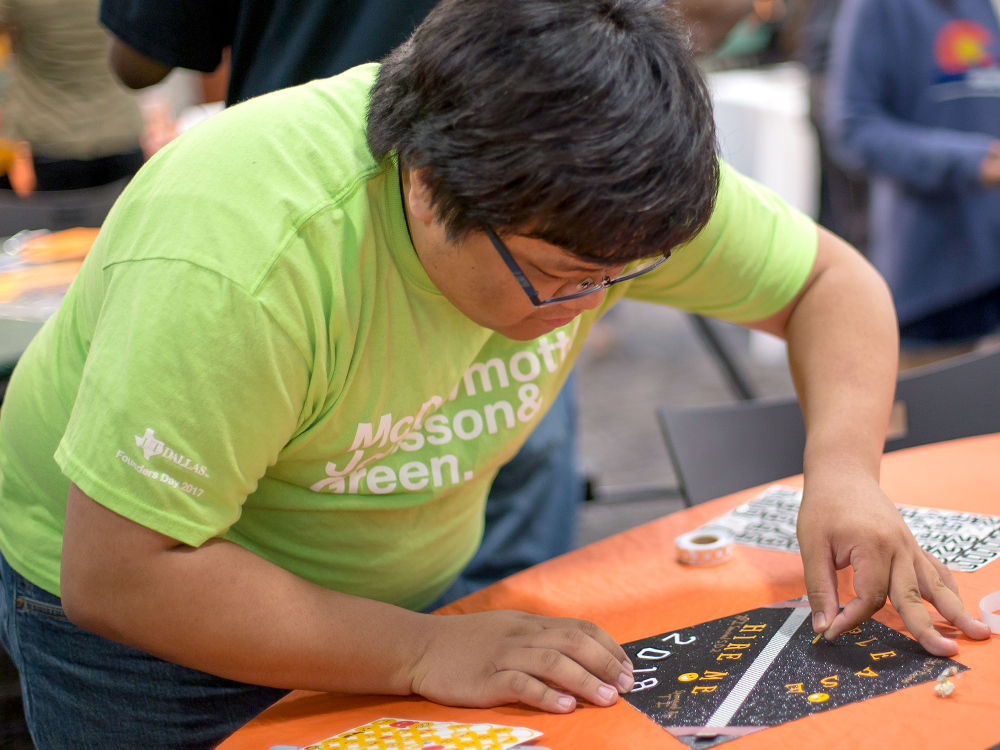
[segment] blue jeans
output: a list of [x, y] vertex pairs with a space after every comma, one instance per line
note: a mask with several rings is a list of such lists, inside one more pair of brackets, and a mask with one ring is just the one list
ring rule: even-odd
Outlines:
[[121, 750], [128, 747], [149, 750], [211, 748], [287, 693], [286, 690], [242, 684], [160, 660], [145, 653], [79, 629], [66, 618], [59, 599], [19, 576], [0, 556], [0, 640], [18, 668], [26, 719], [37, 750]]

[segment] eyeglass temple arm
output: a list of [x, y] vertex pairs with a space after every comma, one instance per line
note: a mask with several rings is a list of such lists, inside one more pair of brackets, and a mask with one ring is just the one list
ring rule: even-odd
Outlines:
[[491, 229], [487, 229], [486, 233], [496, 249], [535, 307], [543, 305], [536, 291], [519, 267], [502, 242]]

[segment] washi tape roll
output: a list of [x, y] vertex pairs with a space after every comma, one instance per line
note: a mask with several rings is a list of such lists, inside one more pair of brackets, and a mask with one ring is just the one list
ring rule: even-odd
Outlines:
[[1000, 615], [994, 614], [995, 610], [1000, 609], [1000, 590], [984, 597], [980, 603], [980, 615], [981, 621], [989, 626], [992, 632], [1000, 634]]
[[734, 537], [725, 531], [707, 531], [703, 530], [686, 533], [675, 539], [676, 560], [683, 564], [697, 566], [715, 565], [728, 561], [733, 555]]

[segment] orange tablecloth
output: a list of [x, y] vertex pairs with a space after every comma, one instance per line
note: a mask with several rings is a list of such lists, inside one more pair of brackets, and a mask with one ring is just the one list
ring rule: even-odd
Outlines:
[[[749, 499], [758, 490], [750, 490], [679, 512], [534, 567], [457, 602], [441, 611], [450, 614], [508, 608], [554, 616], [571, 616], [593, 620], [623, 643], [805, 594], [800, 557], [792, 554], [739, 547], [734, 561], [713, 568], [686, 568], [672, 561], [672, 539]], [[939, 750], [984, 750], [1000, 742], [1000, 635], [983, 643], [960, 637], [959, 661], [973, 668], [961, 677], [954, 697], [938, 699], [928, 683], [774, 727], [724, 744], [733, 750], [790, 750], [876, 747]], [[417, 698], [337, 695], [294, 692], [222, 743], [219, 750], [264, 750], [278, 744], [303, 746], [381, 717], [496, 723], [527, 726], [546, 733], [538, 742], [553, 749], [584, 748], [659, 748], [679, 750], [685, 746], [621, 699], [611, 708], [579, 707], [573, 714], [556, 716], [517, 706], [478, 710], [445, 707]], [[1000, 515], [1000, 434], [916, 448], [887, 455], [882, 464], [882, 486], [895, 503]], [[972, 573], [954, 573], [967, 608], [978, 614], [979, 598], [1000, 588], [1000, 560]], [[841, 573], [842, 602], [853, 596], [849, 570]], [[903, 624], [889, 607], [877, 619], [900, 630]], [[785, 483], [801, 486], [801, 476]]]

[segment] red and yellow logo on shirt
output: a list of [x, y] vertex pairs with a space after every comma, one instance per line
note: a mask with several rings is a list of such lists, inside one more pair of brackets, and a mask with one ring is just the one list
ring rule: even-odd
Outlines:
[[937, 63], [944, 73], [950, 75], [962, 74], [974, 68], [989, 67], [995, 64], [995, 59], [988, 49], [993, 41], [992, 35], [984, 26], [969, 20], [959, 19], [950, 21], [943, 26], [935, 39], [934, 50]]

